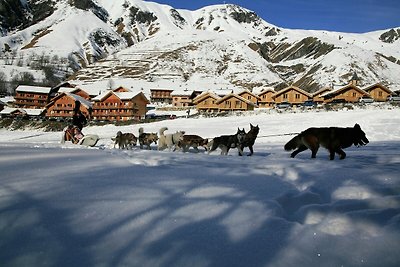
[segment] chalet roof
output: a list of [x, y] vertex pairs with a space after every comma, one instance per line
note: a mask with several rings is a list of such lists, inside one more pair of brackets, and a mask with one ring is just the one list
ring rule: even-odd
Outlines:
[[21, 85], [17, 87], [15, 91], [18, 92], [24, 92], [39, 93], [43, 93], [47, 94], [50, 93], [51, 89], [50, 87], [31, 86], [26, 85]]
[[105, 99], [107, 97], [112, 94], [116, 95], [119, 99], [124, 100], [129, 100], [139, 95], [143, 95], [144, 98], [149, 102], [148, 100], [142, 92], [114, 92], [109, 90], [96, 97], [91, 100], [96, 101], [101, 101]]
[[15, 101], [14, 97], [12, 96], [8, 96], [0, 98], [1, 101], [7, 104], [14, 103]]
[[374, 84], [369, 86], [363, 89], [364, 91], [368, 92], [377, 87], [378, 87], [387, 92], [390, 94], [393, 93], [389, 88], [385, 86], [380, 83], [376, 83]]
[[244, 98], [236, 94], [232, 93], [230, 94], [229, 94], [223, 97], [216, 101], [216, 104], [222, 103], [224, 101], [230, 98], [235, 98], [239, 100], [240, 101], [247, 103], [249, 105], [253, 105], [251, 106], [257, 107], [257, 105], [251, 101]]
[[268, 92], [272, 92], [275, 93], [275, 92], [274, 88], [270, 87], [266, 88], [262, 88], [262, 90], [261, 90], [256, 94], [259, 96], [264, 94]]
[[275, 93], [274, 97], [275, 97], [284, 93], [288, 91], [293, 89], [294, 90], [298, 92], [311, 98], [312, 96], [311, 94], [303, 90], [298, 87], [291, 85], [293, 86], [289, 86]]
[[78, 90], [83, 90], [77, 87], [60, 87], [58, 91], [59, 93], [63, 93], [66, 92], [71, 93]]
[[238, 95], [240, 96], [246, 93], [249, 94], [258, 99], [259, 99], [261, 98], [257, 95], [246, 89], [242, 91], [237, 94]]
[[210, 97], [216, 100], [220, 99], [220, 97], [213, 92], [211, 91], [207, 91], [205, 92], [204, 92], [193, 99], [193, 101], [195, 104], [200, 102], [208, 97]]
[[174, 90], [171, 94], [171, 96], [190, 96], [192, 95], [194, 91], [192, 90]]
[[99, 95], [93, 98], [92, 100], [95, 101], [100, 101], [102, 100], [107, 96], [112, 93], [113, 93], [112, 91], [108, 90], [106, 91], [105, 91]]
[[46, 109], [33, 109], [19, 108], [5, 107], [0, 113], [2, 115], [9, 115], [17, 111], [18, 111], [24, 114], [31, 116], [38, 116], [42, 114], [45, 110]]
[[129, 100], [140, 95], [144, 98], [146, 99], [147, 103], [151, 103], [150, 102], [144, 94], [143, 92], [118, 92], [120, 93], [114, 92], [114, 94], [122, 100]]
[[321, 95], [322, 97], [331, 96], [337, 95], [349, 89], [354, 89], [364, 95], [368, 95], [368, 93], [360, 88], [354, 85], [350, 84], [343, 86], [339, 88], [329, 91]]
[[318, 90], [317, 91], [312, 93], [313, 98], [314, 97], [323, 93], [328, 92], [332, 90], [333, 89], [329, 87], [326, 87], [322, 88]]
[[128, 100], [132, 99], [141, 93], [139, 92], [114, 92], [114, 94], [122, 100]]
[[217, 90], [212, 91], [217, 95], [221, 97], [222, 97], [226, 95], [233, 93], [233, 90], [231, 89], [221, 89]]

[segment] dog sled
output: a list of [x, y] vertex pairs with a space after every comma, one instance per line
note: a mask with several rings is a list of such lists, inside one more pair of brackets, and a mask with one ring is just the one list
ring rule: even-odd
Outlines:
[[70, 141], [71, 143], [85, 146], [92, 147], [96, 145], [99, 139], [98, 135], [92, 134], [84, 135], [80, 129], [76, 126], [74, 125], [70, 125], [66, 127], [65, 127], [63, 131], [61, 142], [61, 143], [65, 143], [66, 141]]

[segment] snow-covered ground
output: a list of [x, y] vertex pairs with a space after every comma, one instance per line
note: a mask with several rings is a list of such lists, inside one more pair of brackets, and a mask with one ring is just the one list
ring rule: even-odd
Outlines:
[[[103, 149], [81, 147], [76, 145], [59, 143], [61, 134], [36, 131], [0, 131], [0, 266], [9, 266], [225, 266], [399, 266], [400, 260], [400, 109], [372, 108], [333, 112], [277, 113], [221, 118], [177, 119], [141, 125], [89, 127], [84, 129], [85, 134], [95, 133], [101, 137], [99, 144]], [[218, 153], [189, 153], [134, 149], [129, 151], [113, 150], [111, 138], [118, 130], [137, 133], [139, 126], [149, 133], [167, 125], [169, 132], [180, 130], [206, 137], [235, 133], [238, 126], [249, 131], [249, 123], [261, 126], [253, 157], [239, 157], [236, 150], [231, 150], [229, 156], [222, 156]], [[353, 147], [346, 149], [347, 159], [330, 161], [325, 150], [321, 149], [316, 159], [310, 159], [310, 151], [303, 152], [293, 160], [282, 147], [292, 136], [283, 134], [298, 132], [312, 126], [330, 126], [351, 127], [358, 122], [371, 142], [365, 147]]]

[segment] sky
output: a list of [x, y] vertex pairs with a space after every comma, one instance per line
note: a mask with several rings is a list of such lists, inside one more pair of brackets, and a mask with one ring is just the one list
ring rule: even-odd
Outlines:
[[232, 0], [228, 1], [218, 0], [186, 1], [188, 0], [154, 0], [154, 2], [166, 4], [178, 9], [185, 9], [194, 10], [208, 5], [228, 3], [239, 5], [255, 12], [266, 21], [279, 27], [294, 29], [324, 30], [353, 33], [361, 33], [392, 28], [395, 27], [400, 27], [400, 1], [396, 0], [337, 0], [333, 1], [321, 0], [281, 0], [277, 1], [273, 0]]

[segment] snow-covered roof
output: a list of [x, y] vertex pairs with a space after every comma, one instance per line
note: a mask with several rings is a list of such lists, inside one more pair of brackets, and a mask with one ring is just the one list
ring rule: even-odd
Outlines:
[[68, 87], [60, 87], [58, 91], [60, 93], [64, 93], [62, 92], [68, 93], [72, 92], [78, 89], [79, 88], [73, 87], [74, 88]]
[[192, 95], [193, 91], [191, 90], [174, 90], [171, 94], [171, 96], [188, 96]]
[[7, 104], [8, 103], [14, 103], [15, 101], [14, 97], [10, 96], [8, 96], [4, 97], [0, 98], [0, 99], [2, 102]]
[[23, 109], [27, 114], [28, 115], [34, 116], [38, 116], [44, 112], [46, 110], [44, 109]]
[[139, 94], [138, 92], [114, 92], [114, 94], [118, 96], [121, 100], [128, 100], [133, 98]]
[[40, 93], [44, 93], [48, 94], [49, 93], [51, 89], [50, 87], [32, 86], [25, 85], [21, 85], [16, 88], [16, 92], [25, 92]]
[[8, 115], [18, 110], [22, 113], [24, 113], [31, 116], [37, 116], [41, 115], [44, 111], [44, 109], [33, 109], [17, 108], [7, 107], [0, 111], [1, 116], [2, 115]]
[[324, 92], [326, 93], [321, 94], [321, 97], [324, 97], [328, 95], [335, 95], [340, 93], [340, 92], [345, 90], [349, 88], [352, 88], [364, 94], [369, 94], [362, 89], [356, 86], [351, 84], [348, 84], [340, 87], [334, 87], [334, 89], [330, 91]]
[[75, 100], [78, 101], [87, 108], [87, 109], [92, 108], [92, 103], [84, 98], [78, 95], [71, 93], [64, 93], [67, 95], [71, 97]]
[[253, 91], [254, 94], [259, 95], [266, 92], [275, 92], [274, 88], [272, 87], [263, 87], [261, 88], [255, 88]]
[[114, 94], [115, 95], [122, 100], [129, 100], [133, 98], [143, 92], [114, 92], [109, 90], [104, 92], [98, 96], [92, 99], [94, 101], [100, 101], [110, 94]]
[[92, 99], [94, 101], [100, 101], [105, 97], [113, 91], [108, 90], [106, 91], [105, 91], [100, 94]]

